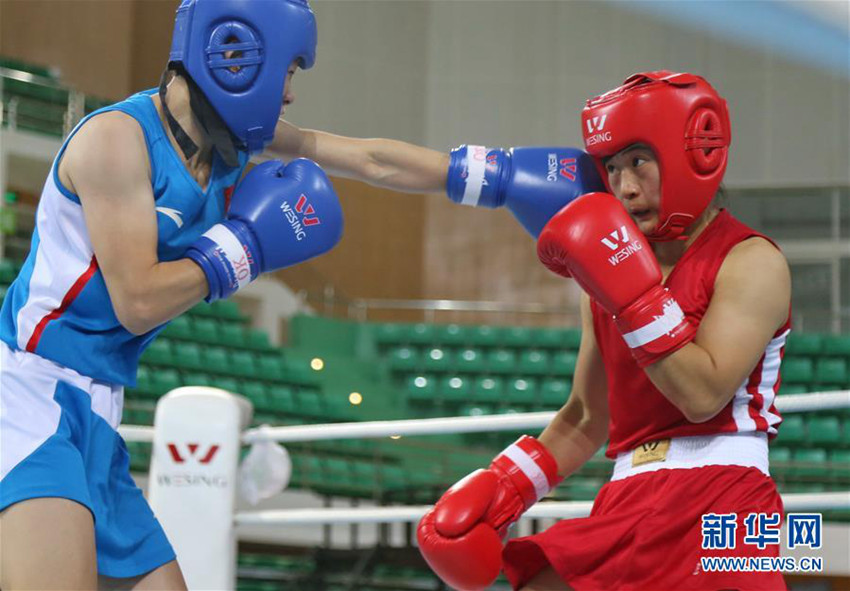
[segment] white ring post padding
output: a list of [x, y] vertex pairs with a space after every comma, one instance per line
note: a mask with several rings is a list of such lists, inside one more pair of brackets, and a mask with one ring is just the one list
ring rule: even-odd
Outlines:
[[246, 399], [216, 388], [200, 387], [183, 387], [171, 391], [158, 401], [156, 409], [152, 460], [149, 482], [149, 502], [174, 548], [189, 589], [231, 590], [235, 588], [236, 536], [233, 519], [236, 503], [236, 481], [240, 449], [239, 438], [242, 431], [251, 421], [251, 405]]
[[[394, 507], [360, 508], [300, 509], [241, 512], [235, 515], [236, 526], [261, 526], [299, 525], [352, 524], [418, 522], [430, 506], [398, 506]], [[791, 493], [782, 495], [785, 511], [809, 511], [837, 509], [850, 509], [850, 491], [821, 493]], [[593, 503], [589, 501], [583, 502], [541, 502], [530, 508], [521, 518], [527, 519], [544, 518], [568, 518], [583, 517], [589, 515]]]
[[[352, 438], [379, 438], [394, 435], [421, 435], [455, 433], [490, 432], [544, 428], [556, 414], [552, 411], [503, 415], [486, 415], [474, 417], [450, 417], [444, 418], [321, 424], [285, 427], [273, 427], [247, 430], [241, 439], [245, 445], [270, 439], [280, 442], [309, 441]], [[779, 396], [776, 400], [776, 407], [783, 413], [793, 413], [850, 407], [850, 390]], [[121, 425], [118, 432], [128, 441], [152, 441], [153, 428]]]

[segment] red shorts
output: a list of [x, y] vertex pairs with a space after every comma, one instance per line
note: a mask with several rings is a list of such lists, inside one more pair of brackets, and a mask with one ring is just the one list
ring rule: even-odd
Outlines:
[[[717, 591], [721, 590], [774, 591], [787, 589], [781, 573], [723, 572], [705, 572], [700, 569], [700, 556], [779, 556], [779, 545], [769, 545], [763, 550], [743, 542], [746, 532], [743, 519], [750, 513], [783, 513], [782, 502], [773, 480], [756, 468], [736, 466], [707, 466], [698, 468], [658, 470], [607, 483], [600, 491], [589, 517], [561, 521], [540, 534], [516, 539], [508, 543], [504, 552], [504, 572], [514, 589], [519, 589], [549, 564], [567, 584], [577, 591]], [[738, 513], [735, 550], [702, 550], [701, 516], [708, 513]]]

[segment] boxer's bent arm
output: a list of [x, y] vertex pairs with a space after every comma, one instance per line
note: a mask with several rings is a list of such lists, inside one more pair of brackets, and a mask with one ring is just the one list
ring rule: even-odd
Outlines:
[[266, 159], [279, 158], [285, 160], [301, 157], [312, 159], [325, 169], [330, 175], [362, 181], [371, 185], [401, 192], [420, 193], [444, 193], [450, 158], [449, 154], [404, 142], [386, 139], [363, 139], [346, 137], [315, 130], [305, 130], [280, 120], [277, 126], [274, 140], [262, 157]]
[[595, 337], [588, 295], [581, 293], [582, 338], [570, 398], [538, 438], [554, 455], [558, 463], [559, 476], [566, 477], [586, 463], [607, 440], [609, 415], [607, 396], [607, 381], [602, 358]]
[[135, 334], [142, 334], [187, 310], [207, 294], [208, 286], [205, 275], [198, 265], [187, 259], [164, 263], [158, 262], [157, 249], [158, 230], [154, 198], [151, 190], [150, 167], [143, 133], [134, 119], [122, 113], [112, 112], [95, 117], [84, 125], [72, 139], [63, 158], [62, 167], [71, 189], [80, 197], [90, 239], [117, 317], [125, 328]]
[[693, 422], [703, 422], [712, 418], [726, 406], [742, 383], [753, 370], [776, 332], [786, 322], [790, 304], [790, 272], [784, 256], [772, 245], [762, 238], [752, 238], [735, 246], [727, 256], [715, 280], [715, 290], [694, 341], [645, 370], [657, 388]]

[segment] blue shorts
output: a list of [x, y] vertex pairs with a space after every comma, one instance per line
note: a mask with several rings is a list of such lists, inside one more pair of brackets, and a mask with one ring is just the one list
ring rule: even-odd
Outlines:
[[123, 388], [88, 378], [34, 354], [12, 349], [0, 341], [0, 511], [22, 500], [45, 497], [59, 497], [75, 501], [90, 509], [94, 519], [98, 574], [112, 577], [134, 577], [148, 572], [175, 559], [175, 553], [143, 495], [130, 476], [128, 450], [118, 431], [123, 404]]

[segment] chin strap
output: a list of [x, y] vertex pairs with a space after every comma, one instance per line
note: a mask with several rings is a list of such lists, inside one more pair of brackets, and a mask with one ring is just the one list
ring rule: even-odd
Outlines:
[[164, 113], [170, 129], [186, 159], [192, 158], [198, 151], [198, 146], [189, 136], [173, 116], [167, 104], [166, 97], [166, 83], [169, 71], [173, 70], [186, 80], [189, 91], [191, 109], [203, 129], [210, 137], [214, 147], [228, 167], [235, 167], [239, 165], [238, 153], [241, 143], [230, 131], [204, 95], [191, 78], [178, 64], [165, 70], [162, 75], [158, 92]]

